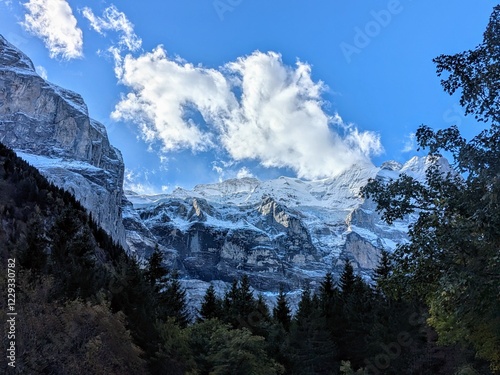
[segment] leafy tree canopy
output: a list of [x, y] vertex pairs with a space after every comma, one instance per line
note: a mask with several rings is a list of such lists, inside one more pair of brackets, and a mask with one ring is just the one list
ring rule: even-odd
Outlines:
[[[374, 199], [386, 222], [390, 223], [412, 212], [418, 213], [418, 218], [409, 231], [410, 242], [398, 247], [393, 257], [396, 268], [391, 278], [396, 289], [402, 292], [423, 297], [430, 307], [429, 323], [437, 330], [442, 342], [465, 342], [474, 346], [479, 356], [490, 361], [493, 369], [500, 370], [500, 133], [500, 6], [495, 6], [484, 36], [484, 40], [476, 49], [453, 55], [442, 55], [435, 59], [438, 76], [449, 74], [442, 82], [445, 91], [451, 94], [461, 90], [460, 102], [467, 114], [473, 114], [478, 121], [490, 122], [490, 126], [468, 142], [461, 136], [456, 126], [436, 131], [425, 125], [420, 126], [416, 134], [419, 146], [429, 150], [429, 165], [424, 183], [406, 175], [386, 184], [378, 180], [372, 180], [362, 191], [363, 196]], [[441, 157], [443, 151], [451, 153], [453, 169], [445, 170]]]

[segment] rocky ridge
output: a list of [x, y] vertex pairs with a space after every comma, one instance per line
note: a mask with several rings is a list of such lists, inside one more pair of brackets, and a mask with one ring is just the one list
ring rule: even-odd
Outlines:
[[118, 242], [126, 246], [125, 233], [122, 221], [122, 209], [124, 164], [120, 152], [110, 144], [105, 127], [98, 122], [89, 118], [87, 107], [80, 95], [47, 82], [38, 75], [30, 59], [22, 52], [0, 35], [0, 141], [16, 151], [16, 153], [41, 171], [51, 182], [69, 191], [92, 213], [95, 220]]
[[[284, 177], [268, 181], [260, 181], [254, 178], [235, 179], [213, 184], [197, 185], [193, 190], [177, 189], [170, 194], [146, 196], [127, 191], [127, 197], [131, 202], [124, 210], [124, 220], [129, 246], [137, 254], [147, 258], [156, 242], [166, 255], [167, 263], [179, 270], [185, 279], [209, 282], [219, 280], [228, 282], [244, 273], [249, 274], [252, 285], [258, 290], [275, 291], [280, 284], [285, 284], [289, 290], [295, 290], [307, 284], [317, 285], [327, 271], [339, 274], [346, 258], [350, 260], [360, 273], [368, 277], [377, 265], [383, 249], [393, 251], [399, 243], [406, 241], [408, 226], [415, 218], [410, 216], [389, 226], [381, 220], [372, 201], [362, 199], [359, 195], [360, 188], [371, 178], [387, 180], [404, 173], [423, 181], [427, 167], [433, 162], [427, 158], [415, 157], [403, 165], [390, 161], [377, 168], [370, 164], [356, 166], [335, 177], [318, 181], [308, 181]], [[444, 169], [449, 167], [444, 159], [439, 161]]]

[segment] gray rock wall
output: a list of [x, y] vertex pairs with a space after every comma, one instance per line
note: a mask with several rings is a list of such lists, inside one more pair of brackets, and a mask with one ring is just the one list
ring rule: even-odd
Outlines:
[[[120, 152], [110, 145], [104, 126], [88, 117], [87, 107], [80, 95], [47, 82], [37, 75], [30, 59], [0, 35], [0, 142], [17, 151], [28, 155], [28, 161], [32, 163], [53, 183], [73, 193], [78, 200], [91, 212], [98, 223], [118, 242], [126, 247], [125, 234], [121, 218], [121, 207], [124, 166]], [[29, 158], [29, 155], [45, 156], [45, 158]], [[47, 158], [52, 159], [54, 163], [47, 162]]]

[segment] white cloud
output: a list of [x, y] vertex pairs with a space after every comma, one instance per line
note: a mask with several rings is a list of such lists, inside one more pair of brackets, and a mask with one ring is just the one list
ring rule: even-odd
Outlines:
[[212, 170], [216, 172], [218, 176], [218, 181], [220, 182], [224, 181], [226, 174], [226, 173], [223, 167], [217, 165], [217, 162], [212, 162]]
[[105, 36], [105, 31], [115, 31], [120, 33], [119, 45], [126, 48], [131, 51], [138, 50], [142, 44], [142, 40], [134, 33], [134, 26], [128, 19], [124, 13], [119, 11], [113, 4], [103, 11], [103, 16], [101, 17], [95, 16], [92, 10], [88, 7], [83, 7], [82, 12], [83, 16], [89, 20], [92, 28], [97, 32]]
[[31, 0], [24, 5], [28, 11], [23, 22], [21, 24], [25, 29], [43, 40], [50, 53], [51, 58], [60, 57], [67, 60], [75, 58], [79, 58], [83, 57], [83, 41], [82, 32], [77, 26], [77, 21], [73, 14], [72, 10], [66, 0]]
[[402, 150], [400, 150], [404, 153], [408, 153], [414, 151], [416, 148], [416, 135], [415, 133], [411, 133], [405, 138], [407, 138], [404, 143], [404, 146]]
[[[359, 132], [359, 130], [350, 123], [347, 127], [347, 134], [345, 138], [345, 141], [351, 148], [356, 149], [364, 155], [366, 156], [377, 155], [381, 154], [384, 150], [381, 144], [379, 136], [375, 133], [367, 131], [363, 132]], [[337, 113], [338, 118], [342, 123], [342, 120]]]
[[35, 68], [38, 75], [45, 80], [49, 79], [48, 78], [48, 74], [47, 71], [44, 67], [39, 65], [40, 66], [36, 66], [36, 68]]
[[212, 171], [213, 170], [219, 174], [219, 175], [224, 173], [224, 169], [222, 167], [215, 165], [213, 165], [212, 167]]
[[[327, 177], [340, 173], [354, 164], [369, 162], [370, 155], [382, 152], [379, 136], [372, 132], [360, 132], [354, 125], [345, 125], [339, 115], [329, 116], [323, 109], [322, 93], [326, 89], [322, 82], [314, 82], [311, 76], [311, 66], [298, 61], [295, 67], [285, 66], [279, 54], [257, 52], [240, 58], [216, 70], [193, 65], [168, 56], [160, 45], [152, 52], [136, 57], [129, 55], [123, 58], [115, 49], [116, 75], [131, 91], [120, 100], [112, 114], [113, 118], [136, 122], [140, 126], [144, 139], [151, 141], [156, 139], [161, 140], [166, 151], [187, 148], [197, 151], [213, 147], [223, 148], [233, 160], [257, 160], [265, 167], [286, 167], [294, 169], [299, 177], [311, 179]], [[193, 110], [200, 114], [206, 124], [198, 124], [187, 114]]]
[[150, 172], [144, 172], [144, 173], [133, 171], [129, 169], [125, 169], [123, 186], [125, 190], [132, 191], [138, 194], [145, 195], [153, 195], [158, 194], [157, 188], [154, 187], [148, 180], [148, 176]]
[[247, 167], [243, 167], [237, 172], [237, 176], [235, 176], [239, 179], [243, 178], [247, 178], [254, 177], [254, 176]]
[[239, 108], [228, 117], [222, 119], [222, 143], [234, 160], [257, 159], [266, 167], [288, 167], [294, 169], [299, 177], [311, 179], [325, 177], [337, 174], [354, 164], [368, 161], [368, 155], [379, 150], [381, 146], [377, 135], [367, 132], [360, 133], [354, 128], [350, 129], [346, 138], [342, 139], [337, 132], [331, 130], [331, 126], [344, 126], [339, 116], [330, 117], [323, 111], [321, 95], [324, 89], [323, 83], [312, 81], [310, 65], [298, 61], [295, 68], [284, 65], [279, 54], [273, 52], [267, 53], [256, 52], [227, 65], [228, 69], [239, 77], [242, 94]]
[[117, 61], [118, 66], [115, 70], [121, 83], [131, 88], [132, 92], [123, 97], [112, 114], [112, 118], [132, 121], [139, 124], [145, 140], [161, 139], [166, 151], [184, 148], [189, 148], [193, 150], [205, 150], [213, 145], [211, 134], [203, 131], [191, 120], [185, 118], [185, 111], [190, 105], [199, 110], [207, 121], [218, 116], [220, 112], [227, 112], [229, 103], [232, 96], [228, 83], [223, 75], [219, 71], [197, 67], [187, 63], [180, 63], [168, 58], [163, 48], [160, 46], [150, 53], [146, 53], [136, 59], [129, 54], [121, 61]]

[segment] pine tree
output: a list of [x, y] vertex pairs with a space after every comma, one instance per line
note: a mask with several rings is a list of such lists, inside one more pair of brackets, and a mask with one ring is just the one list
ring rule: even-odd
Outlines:
[[256, 303], [255, 301], [256, 306], [255, 310], [248, 322], [250, 326], [251, 330], [253, 334], [267, 338], [269, 335], [269, 328], [272, 320], [269, 308], [262, 294], [259, 294]]
[[221, 299], [217, 298], [213, 284], [210, 284], [206, 291], [201, 308], [199, 313], [200, 315], [199, 321], [203, 321], [211, 319], [220, 318], [221, 316]]
[[161, 320], [166, 321], [170, 317], [174, 318], [181, 327], [186, 327], [190, 320], [187, 303], [186, 292], [182, 287], [178, 279], [178, 275], [174, 273], [165, 290], [161, 292], [160, 303], [160, 311], [159, 316]]
[[335, 374], [335, 368], [338, 368], [336, 346], [331, 336], [326, 320], [319, 307], [319, 299], [313, 298], [313, 306], [316, 299], [316, 306], [312, 311], [310, 316], [301, 315], [296, 324], [292, 324], [287, 342], [288, 344], [283, 354], [287, 360], [289, 371], [286, 373], [295, 374]]
[[378, 267], [374, 271], [373, 278], [376, 283], [376, 287], [378, 291], [384, 291], [391, 272], [391, 262], [390, 257], [388, 252], [382, 249], [380, 261]]
[[271, 319], [271, 317], [268, 305], [267, 305], [262, 294], [259, 294], [256, 303], [256, 309], [262, 317], [262, 320], [269, 322]]
[[314, 308], [313, 302], [311, 298], [311, 292], [309, 286], [305, 286], [307, 287], [302, 291], [301, 298], [300, 302], [299, 300], [298, 308], [297, 312], [295, 316], [295, 320], [300, 324], [300, 322], [304, 319], [309, 318], [313, 312]]
[[231, 324], [235, 327], [237, 326], [237, 317], [238, 313], [237, 308], [237, 302], [239, 297], [239, 293], [238, 280], [234, 279], [229, 290], [225, 292], [223, 303], [223, 317], [224, 321]]
[[160, 291], [164, 287], [167, 282], [168, 271], [163, 264], [163, 253], [159, 249], [158, 243], [156, 244], [153, 252], [148, 260], [145, 273], [146, 280], [150, 283], [151, 287], [153, 287], [156, 292]]
[[334, 297], [336, 290], [335, 284], [331, 272], [328, 272], [325, 276], [325, 277], [321, 283], [319, 290], [320, 297], [322, 301], [330, 300]]
[[287, 332], [289, 331], [292, 317], [291, 316], [291, 311], [287, 300], [285, 291], [284, 290], [283, 285], [280, 285], [279, 293], [277, 298], [276, 305], [273, 310], [273, 318], [279, 323], [280, 323]]
[[246, 318], [253, 312], [254, 312], [256, 307], [255, 300], [252, 293], [250, 289], [250, 284], [248, 276], [246, 274], [242, 277], [238, 294], [238, 301], [239, 299], [238, 307], [241, 315]]
[[342, 293], [342, 297], [350, 294], [353, 290], [355, 283], [355, 279], [354, 270], [352, 265], [349, 260], [345, 260], [344, 267], [343, 271], [340, 278], [340, 285]]

